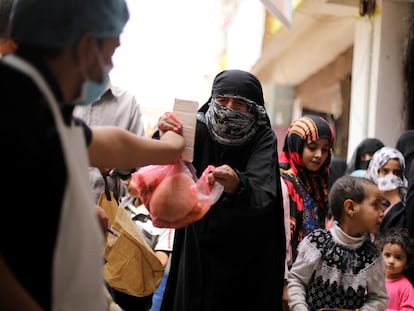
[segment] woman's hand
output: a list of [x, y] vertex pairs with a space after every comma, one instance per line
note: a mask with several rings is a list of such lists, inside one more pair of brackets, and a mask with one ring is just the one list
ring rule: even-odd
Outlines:
[[215, 170], [208, 174], [207, 177], [209, 184], [213, 185], [216, 181], [223, 185], [224, 189], [224, 192], [231, 194], [238, 192], [240, 180], [238, 174], [228, 165], [221, 165], [223, 166], [216, 167]]
[[160, 137], [166, 132], [171, 130], [178, 134], [182, 134], [182, 125], [180, 122], [173, 113], [170, 112], [166, 112], [159, 118], [158, 123], [158, 127], [160, 135]]

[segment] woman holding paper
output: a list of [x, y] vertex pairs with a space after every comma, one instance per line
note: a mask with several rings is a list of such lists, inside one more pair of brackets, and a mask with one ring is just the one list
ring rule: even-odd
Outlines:
[[[197, 118], [193, 162], [199, 176], [209, 164], [217, 167], [207, 176], [212, 185], [216, 180], [224, 186], [224, 193], [201, 220], [176, 231], [170, 272], [161, 309], [163, 311], [240, 310], [253, 310], [258, 311], [281, 310], [284, 269], [285, 241], [277, 150], [277, 139], [272, 129], [265, 109], [261, 84], [257, 78], [249, 72], [238, 70], [225, 70], [215, 77], [210, 98], [199, 110]], [[176, 122], [171, 114], [165, 114], [158, 122], [161, 137], [165, 131], [174, 130]]]

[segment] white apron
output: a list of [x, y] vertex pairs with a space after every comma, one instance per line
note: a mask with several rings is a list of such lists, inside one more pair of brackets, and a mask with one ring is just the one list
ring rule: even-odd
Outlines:
[[86, 151], [86, 144], [82, 128], [78, 126], [68, 126], [64, 124], [57, 102], [46, 82], [37, 70], [27, 62], [13, 55], [1, 58], [4, 62], [31, 77], [46, 98], [53, 113], [54, 118], [61, 141], [68, 174], [67, 186], [65, 190], [53, 260], [52, 299], [52, 311], [59, 311], [73, 310], [78, 311], [100, 311], [105, 310], [105, 302], [103, 286], [103, 234], [100, 228], [96, 217], [88, 171], [89, 163]]

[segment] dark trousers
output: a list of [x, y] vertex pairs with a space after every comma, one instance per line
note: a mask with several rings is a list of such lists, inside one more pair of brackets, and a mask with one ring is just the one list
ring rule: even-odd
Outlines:
[[142, 297], [138, 297], [134, 296], [112, 289], [113, 297], [115, 302], [125, 311], [147, 311], [151, 308], [152, 304], [152, 294], [148, 296]]

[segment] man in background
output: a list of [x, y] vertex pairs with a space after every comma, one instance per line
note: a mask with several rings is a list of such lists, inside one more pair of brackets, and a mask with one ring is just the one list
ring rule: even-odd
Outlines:
[[[90, 126], [96, 126], [107, 125], [120, 127], [140, 136], [145, 136], [143, 116], [139, 105], [134, 95], [109, 82], [107, 91], [103, 93], [101, 97], [95, 101], [92, 105], [75, 107], [73, 115], [82, 119]], [[96, 203], [105, 186], [104, 176], [105, 176], [110, 190], [114, 193], [115, 197], [119, 200], [124, 191], [123, 184], [120, 179], [123, 175], [127, 176], [131, 170], [125, 169], [110, 170], [113, 168], [101, 169], [94, 167], [89, 167], [89, 174]]]

